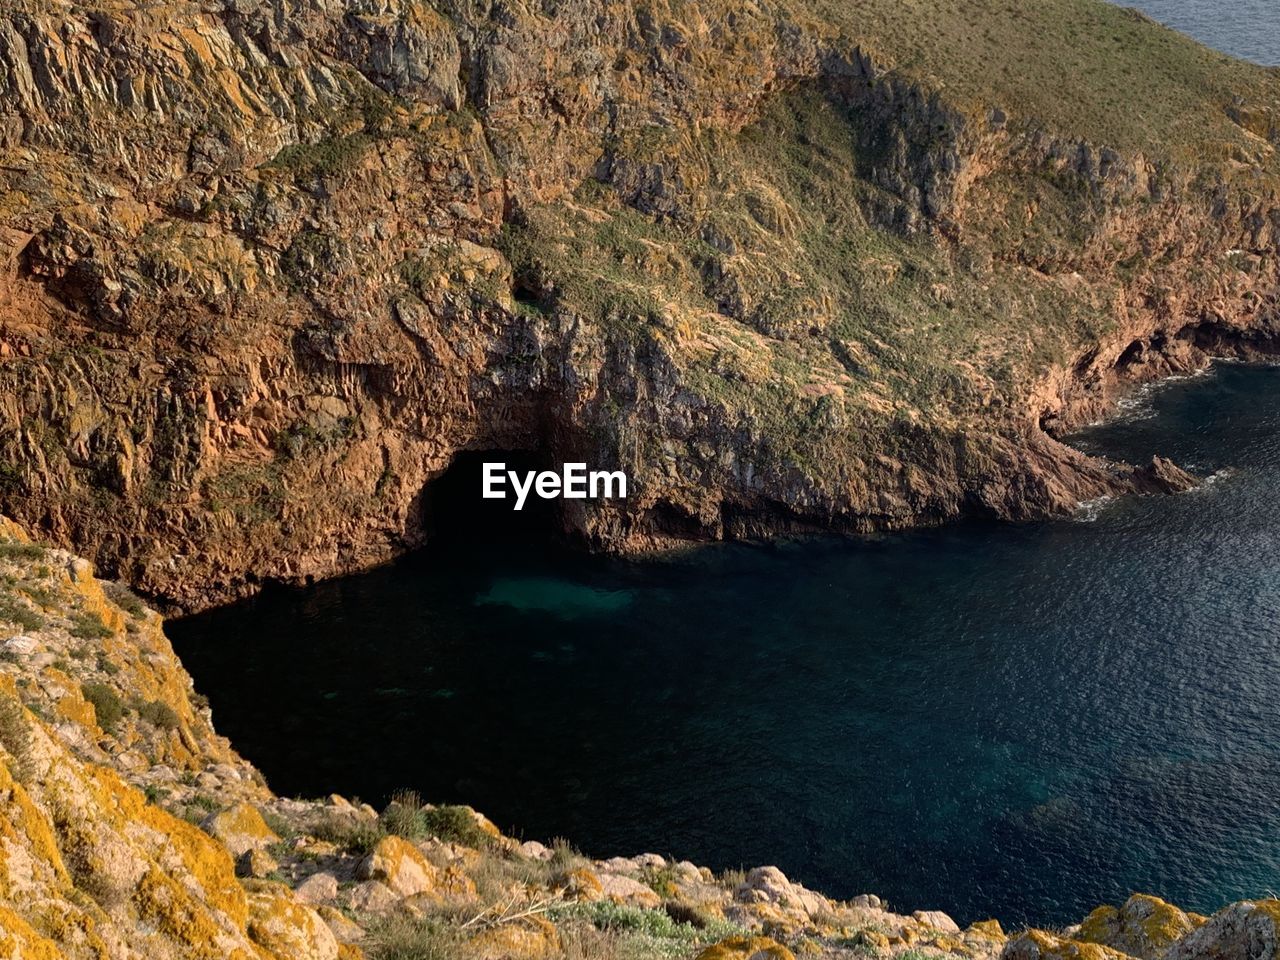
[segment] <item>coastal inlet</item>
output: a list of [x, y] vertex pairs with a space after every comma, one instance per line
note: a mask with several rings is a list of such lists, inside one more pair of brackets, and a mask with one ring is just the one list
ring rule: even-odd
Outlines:
[[1007, 924], [1063, 924], [1140, 889], [1203, 912], [1272, 886], [1280, 863], [1280, 709], [1273, 692], [1280, 684], [1280, 521], [1273, 504], [1280, 473], [1280, 370], [1232, 364], [1148, 392], [1115, 423], [1075, 438], [1078, 446], [1136, 463], [1164, 454], [1209, 481], [1188, 494], [1097, 503], [1074, 519], [1026, 525], [969, 525], [868, 541], [834, 539], [707, 547], [642, 563], [576, 556], [548, 547], [545, 526], [477, 523], [457, 509], [434, 547], [385, 569], [300, 590], [280, 590], [168, 626], [181, 657], [212, 704], [219, 727], [283, 794], [342, 791], [377, 803], [402, 786], [443, 801], [474, 803], [506, 828], [533, 837], [564, 836], [590, 853], [669, 852], [720, 868], [773, 862], [803, 884], [842, 897], [873, 890], [895, 904], [944, 909], [962, 923], [994, 914]]

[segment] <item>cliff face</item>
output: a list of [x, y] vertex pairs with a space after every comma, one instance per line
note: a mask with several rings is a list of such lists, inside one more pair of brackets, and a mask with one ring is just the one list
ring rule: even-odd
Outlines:
[[1267, 354], [1274, 328], [1278, 76], [1216, 55], [1131, 13], [1087, 0], [1052, 0], [1022, 13], [1002, 3], [693, 3], [426, 4], [417, 0], [213, 0], [177, 2], [18, 0], [0, 14], [0, 507], [143, 589], [189, 609], [249, 591], [263, 578], [301, 579], [367, 566], [423, 540], [423, 490], [462, 450], [529, 450], [631, 474], [626, 502], [573, 503], [561, 518], [566, 532], [593, 548], [625, 550], [695, 539], [810, 528], [883, 529], [973, 513], [1019, 518], [1068, 509], [1079, 499], [1130, 488], [1127, 475], [1062, 447], [1052, 435], [1106, 409], [1117, 385], [1203, 364], [1210, 353]]

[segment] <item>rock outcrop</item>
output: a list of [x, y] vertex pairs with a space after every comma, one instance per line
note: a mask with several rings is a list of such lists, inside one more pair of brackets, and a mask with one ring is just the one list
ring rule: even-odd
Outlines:
[[160, 618], [117, 585], [97, 581], [85, 560], [29, 542], [17, 527], [0, 517], [0, 958], [49, 960], [187, 960], [356, 960], [360, 957], [447, 957], [451, 960], [670, 960], [756, 960], [953, 957], [983, 960], [1248, 960], [1275, 956], [1280, 943], [1280, 901], [1234, 903], [1207, 919], [1154, 898], [1137, 894], [1120, 907], [1099, 907], [1078, 926], [1059, 932], [1027, 930], [1008, 937], [995, 919], [960, 927], [949, 915], [932, 909], [899, 914], [870, 893], [842, 902], [803, 887], [774, 866], [723, 874], [651, 853], [593, 861], [562, 844], [515, 841], [470, 808], [434, 806], [402, 793], [382, 813], [335, 795], [321, 800], [280, 799], [213, 729], [207, 712], [160, 630]]
[[626, 501], [572, 502], [558, 517], [562, 534], [593, 549], [626, 550], [784, 530], [895, 528], [968, 514], [1031, 518], [1135, 487], [1129, 471], [1079, 455], [1054, 437], [1105, 410], [1124, 385], [1204, 364], [1212, 353], [1263, 356], [1273, 348], [1279, 77], [1218, 56], [1131, 13], [1089, 0], [1054, 0], [1023, 11], [993, 0], [936, 10], [924, 24], [896, 0], [858, 4], [568, 1], [549, 7], [393, 0], [173, 0], [160, 4], [18, 0], [0, 10], [0, 508], [147, 593], [188, 610], [252, 591], [266, 579], [297, 581], [372, 565], [429, 538], [436, 510], [430, 486], [463, 451], [528, 451], [630, 473]]

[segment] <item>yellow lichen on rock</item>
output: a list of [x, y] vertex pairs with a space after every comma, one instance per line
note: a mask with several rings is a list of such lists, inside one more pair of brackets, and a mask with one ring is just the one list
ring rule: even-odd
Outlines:
[[1042, 930], [1031, 929], [1015, 937], [1008, 942], [1001, 954], [1001, 960], [1128, 960], [1129, 955], [1108, 946], [1061, 937]]
[[260, 883], [250, 892], [248, 932], [251, 939], [273, 957], [290, 958], [307, 958], [311, 960], [339, 960], [339, 943], [322, 918], [313, 909], [296, 901], [289, 888], [280, 884]]
[[114, 819], [114, 825], [150, 850], [152, 859], [178, 876], [199, 900], [230, 919], [236, 926], [244, 926], [248, 913], [246, 896], [235, 876], [233, 859], [226, 848], [200, 829], [147, 802], [137, 790], [124, 783], [114, 771], [99, 767], [90, 772], [99, 796], [99, 810]]
[[[49, 819], [37, 806], [23, 785], [15, 780], [9, 767], [0, 762], [0, 850], [3, 850], [6, 868], [20, 858], [26, 863], [25, 870], [37, 876], [42, 872], [47, 874], [47, 882], [58, 891], [70, 888], [70, 880]], [[8, 892], [8, 868], [0, 891]]]
[[995, 941], [1004, 942], [1007, 938], [999, 921], [994, 918], [982, 921], [976, 921], [966, 929], [966, 933], [984, 937]]
[[1081, 924], [1076, 936], [1078, 940], [1105, 945], [1146, 960], [1152, 960], [1163, 955], [1171, 945], [1192, 931], [1197, 926], [1185, 912], [1154, 896], [1135, 894], [1128, 899], [1122, 907], [1102, 906], [1090, 913]]
[[430, 894], [438, 889], [441, 873], [416, 847], [399, 837], [392, 835], [381, 839], [359, 867], [360, 878], [381, 881], [396, 894], [406, 897]]
[[0, 905], [0, 960], [66, 960], [65, 955], [54, 942], [35, 931], [24, 919], [8, 908]]
[[696, 960], [795, 960], [794, 954], [786, 947], [767, 937], [751, 936], [739, 936], [728, 938], [708, 947], [698, 954]]
[[212, 815], [201, 824], [205, 830], [224, 844], [233, 856], [239, 856], [250, 849], [260, 848], [280, 840], [279, 836], [268, 827], [260, 812], [252, 804], [241, 802]]
[[561, 948], [560, 937], [555, 926], [544, 918], [532, 917], [517, 923], [507, 923], [484, 930], [468, 939], [466, 946], [468, 957], [472, 960], [543, 960], [558, 955]]
[[567, 872], [563, 879], [563, 894], [568, 899], [584, 902], [589, 902], [602, 899], [604, 895], [602, 883], [596, 873], [584, 867], [578, 867]]

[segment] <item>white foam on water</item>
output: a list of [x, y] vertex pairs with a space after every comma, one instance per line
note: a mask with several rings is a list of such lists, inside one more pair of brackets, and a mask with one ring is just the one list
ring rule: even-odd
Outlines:
[[1081, 501], [1073, 512], [1071, 519], [1077, 522], [1086, 523], [1096, 522], [1103, 511], [1109, 504], [1115, 501], [1115, 497], [1108, 495]]

